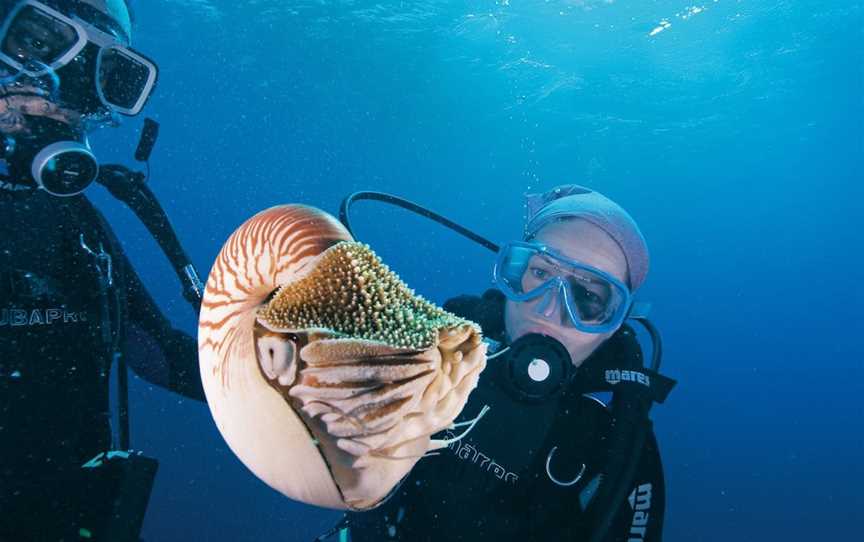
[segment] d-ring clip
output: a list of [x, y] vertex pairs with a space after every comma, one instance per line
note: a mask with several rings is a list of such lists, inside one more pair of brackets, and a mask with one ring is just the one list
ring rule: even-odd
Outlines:
[[550, 480], [557, 485], [564, 487], [568, 487], [574, 485], [580, 481], [584, 474], [587, 466], [583, 463], [577, 476], [572, 481], [561, 481], [552, 475], [550, 467], [552, 457], [557, 449], [557, 446], [554, 446], [547, 455], [546, 466], [546, 473]]

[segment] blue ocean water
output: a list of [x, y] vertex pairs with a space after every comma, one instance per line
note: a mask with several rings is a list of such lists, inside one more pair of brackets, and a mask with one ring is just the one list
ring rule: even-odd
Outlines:
[[[326, 1], [137, 0], [135, 45], [161, 67], [158, 91], [145, 112], [163, 125], [152, 159], [151, 182], [201, 273], [205, 275], [227, 236], [251, 214], [278, 203], [303, 202], [335, 213], [342, 198], [358, 188], [393, 192], [432, 208], [500, 242], [520, 235], [523, 193], [572, 182], [590, 185], [620, 202], [639, 222], [651, 246], [652, 270], [639, 298], [653, 303], [652, 317], [665, 337], [664, 369], [680, 383], [667, 403], [652, 411], [667, 475], [666, 541], [848, 540], [856, 536], [864, 503], [864, 360], [862, 307], [864, 130], [864, 7], [858, 1], [770, 0]], [[206, 408], [132, 379], [133, 444], [162, 461], [142, 536], [149, 541], [309, 541], [338, 515], [289, 501], [253, 477], [224, 445]], [[489, 286], [492, 254], [447, 231], [397, 210], [362, 202], [356, 206], [356, 233], [424, 295], [439, 302], [458, 293], [477, 293]], [[197, 323], [157, 246], [126, 209], [96, 188], [90, 192], [115, 227], [143, 279], [176, 325], [193, 333]], [[105, 161], [130, 161], [141, 119], [132, 119], [119, 129], [94, 133], [93, 146]]]

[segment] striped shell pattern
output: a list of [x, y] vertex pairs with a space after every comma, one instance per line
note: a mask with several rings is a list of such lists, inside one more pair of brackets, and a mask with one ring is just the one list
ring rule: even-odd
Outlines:
[[199, 353], [201, 377], [215, 423], [231, 449], [256, 476], [291, 499], [334, 509], [367, 509], [379, 503], [426, 452], [443, 446], [431, 436], [450, 426], [463, 407], [487, 360], [477, 325], [454, 316], [415, 295], [366, 247], [355, 242], [340, 223], [321, 210], [299, 205], [284, 205], [260, 212], [237, 229], [225, 243], [209, 275], [199, 320]]

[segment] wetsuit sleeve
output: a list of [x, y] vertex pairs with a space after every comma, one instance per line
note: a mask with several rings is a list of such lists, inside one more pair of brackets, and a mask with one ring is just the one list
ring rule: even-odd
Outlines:
[[141, 377], [154, 384], [171, 390], [188, 398], [202, 401], [206, 401], [199, 373], [197, 340], [183, 331], [175, 329], [162, 313], [138, 277], [125, 255], [121, 254], [120, 259], [123, 266], [128, 310], [128, 320], [126, 324], [126, 357], [128, 365]]
[[665, 483], [662, 465], [656, 438], [652, 431], [648, 437], [635, 480], [626, 500], [621, 506], [603, 542], [661, 542], [665, 510]]

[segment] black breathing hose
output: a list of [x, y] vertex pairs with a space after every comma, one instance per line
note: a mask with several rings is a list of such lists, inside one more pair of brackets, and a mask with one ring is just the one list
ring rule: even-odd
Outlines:
[[602, 471], [601, 482], [590, 508], [594, 510], [596, 519], [591, 529], [589, 542], [599, 542], [603, 540], [633, 484], [651, 424], [648, 414], [651, 404], [651, 399], [644, 390], [640, 390], [641, 384], [621, 382], [617, 385], [633, 386], [629, 393], [616, 393], [611, 405], [613, 424], [609, 453], [609, 458]]
[[182, 246], [166, 214], [146, 182], [143, 173], [134, 172], [121, 165], [106, 165], [101, 168], [97, 182], [103, 185], [116, 198], [125, 203], [138, 217], [158, 243], [168, 259], [183, 286], [183, 296], [192, 306], [197, 315], [199, 311], [204, 288], [192, 263]]
[[639, 322], [649, 333], [653, 345], [650, 369], [655, 372], [659, 372], [662, 360], [662, 338], [656, 326], [645, 316], [634, 316], [630, 318]]
[[451, 220], [441, 215], [403, 198], [381, 192], [369, 191], [358, 191], [350, 195], [343, 200], [340, 207], [339, 219], [352, 235], [354, 235], [349, 216], [350, 208], [356, 200], [370, 200], [382, 202], [397, 206], [433, 220], [477, 243], [492, 251], [497, 253], [499, 249], [498, 245]]

